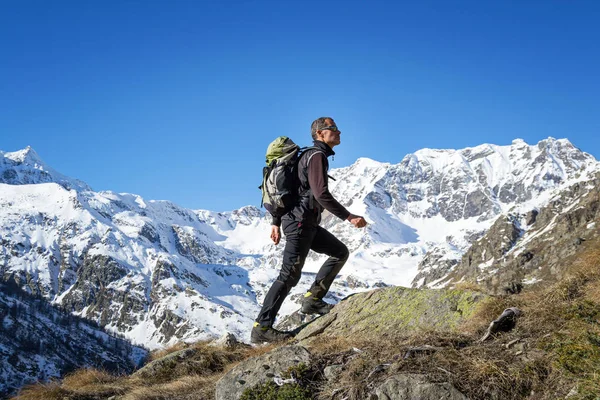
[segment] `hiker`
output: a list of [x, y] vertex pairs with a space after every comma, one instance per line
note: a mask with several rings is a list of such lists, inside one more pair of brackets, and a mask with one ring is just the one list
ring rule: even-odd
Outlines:
[[366, 227], [367, 223], [363, 217], [352, 214], [333, 197], [328, 188], [328, 157], [334, 155], [333, 147], [340, 144], [340, 132], [332, 118], [322, 117], [314, 121], [311, 126], [311, 133], [315, 146], [307, 149], [298, 162], [297, 173], [299, 180], [298, 197], [293, 208], [282, 217], [273, 217], [270, 237], [276, 245], [280, 242], [282, 228], [286, 238], [286, 242], [283, 254], [283, 263], [280, 273], [267, 294], [251, 333], [251, 343], [276, 342], [292, 337], [291, 333], [278, 331], [272, 327], [278, 312], [284, 300], [292, 288], [299, 282], [303, 265], [310, 250], [329, 256], [318, 272], [314, 283], [302, 300], [301, 312], [307, 314], [327, 314], [333, 306], [323, 300], [334, 279], [348, 259], [349, 251], [343, 243], [319, 225], [323, 208], [341, 219], [348, 221], [358, 228]]

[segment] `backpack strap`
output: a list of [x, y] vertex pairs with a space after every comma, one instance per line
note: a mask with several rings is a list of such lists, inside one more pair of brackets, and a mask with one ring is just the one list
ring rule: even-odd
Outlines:
[[[314, 149], [321, 153], [325, 154], [322, 150], [314, 146], [310, 146], [308, 147], [304, 147], [299, 150], [301, 153], [300, 152], [300, 156], [298, 159], [298, 163], [300, 159], [300, 158], [305, 151], [310, 149]], [[328, 174], [327, 173], [328, 178], [333, 179], [331, 180], [336, 181], [336, 179], [330, 175]], [[311, 155], [311, 157], [316, 153], [316, 152]], [[307, 163], [308, 165], [308, 160]], [[309, 160], [310, 162], [310, 159]]]

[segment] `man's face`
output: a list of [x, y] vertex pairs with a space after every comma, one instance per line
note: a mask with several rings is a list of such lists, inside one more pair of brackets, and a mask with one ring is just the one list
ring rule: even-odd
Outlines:
[[319, 139], [327, 144], [333, 149], [333, 147], [340, 144], [341, 142], [340, 136], [341, 132], [336, 126], [334, 121], [331, 119], [325, 119], [325, 128], [317, 131], [318, 137]]

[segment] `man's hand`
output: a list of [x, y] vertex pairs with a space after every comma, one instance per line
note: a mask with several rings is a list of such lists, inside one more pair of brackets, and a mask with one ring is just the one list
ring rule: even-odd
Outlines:
[[350, 223], [352, 223], [355, 227], [360, 228], [365, 227], [367, 224], [366, 220], [361, 216], [353, 215], [355, 214], [350, 214], [347, 219]]
[[270, 237], [276, 246], [279, 243], [281, 238], [280, 227], [275, 225], [272, 225]]

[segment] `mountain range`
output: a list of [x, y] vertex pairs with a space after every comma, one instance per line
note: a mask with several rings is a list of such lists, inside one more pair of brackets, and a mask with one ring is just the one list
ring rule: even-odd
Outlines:
[[[283, 243], [276, 246], [269, 241], [270, 217], [252, 205], [228, 212], [186, 209], [168, 201], [146, 200], [134, 194], [93, 191], [86, 183], [63, 175], [46, 165], [31, 147], [17, 152], [0, 152], [0, 277], [22, 290], [151, 350], [183, 341], [197, 341], [230, 332], [247, 341], [252, 322], [269, 287], [278, 274]], [[361, 231], [325, 212], [322, 225], [348, 245], [352, 255], [325, 300], [334, 302], [355, 292], [383, 286], [439, 287], [466, 281], [476, 283], [494, 293], [534, 284], [560, 274], [560, 260], [577, 252], [577, 243], [597, 233], [599, 162], [564, 139], [547, 138], [532, 146], [519, 139], [506, 146], [486, 144], [460, 150], [423, 149], [404, 157], [397, 165], [361, 158], [348, 167], [331, 170], [330, 188], [334, 196], [353, 213], [365, 216], [370, 225]], [[298, 301], [314, 277], [324, 257], [310, 253], [302, 279], [282, 307], [282, 317], [299, 309]], [[552, 246], [557, 237], [564, 246]], [[3, 325], [3, 335], [10, 330]]]

